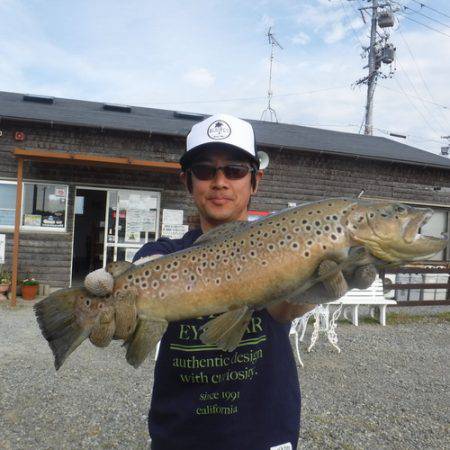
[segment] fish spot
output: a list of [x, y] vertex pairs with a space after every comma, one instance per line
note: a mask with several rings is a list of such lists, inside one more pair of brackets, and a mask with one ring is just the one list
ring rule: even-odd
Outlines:
[[374, 216], [374, 213], [370, 213], [369, 216], [371, 218], [375, 217]]
[[189, 269], [185, 268], [183, 270], [183, 274], [186, 275], [189, 273]]
[[286, 238], [287, 240], [291, 240], [292, 238], [293, 237], [289, 234], [285, 236], [287, 237]]
[[166, 265], [166, 269], [170, 270], [172, 266], [172, 264], [170, 263]]
[[332, 207], [332, 204], [330, 203], [328, 203], [328, 207]]
[[127, 278], [130, 280], [134, 279], [133, 278], [133, 276], [131, 273], [130, 276], [129, 274]]
[[323, 234], [322, 233], [321, 230], [316, 230], [316, 234], [319, 235]]
[[275, 224], [276, 227], [280, 227], [281, 226], [281, 222], [280, 224], [279, 222]]
[[127, 290], [129, 286], [126, 284], [122, 287], [126, 290]]
[[329, 225], [325, 225], [324, 228], [325, 231], [329, 231], [330, 230], [330, 226]]
[[268, 237], [268, 233], [266, 231], [263, 235], [263, 237]]
[[213, 261], [211, 261], [210, 264], [209, 264], [211, 268], [215, 268], [216, 267], [216, 263]]
[[153, 280], [151, 284], [151, 286], [153, 289], [157, 289], [159, 286], [159, 281], [157, 280]]
[[205, 268], [208, 266], [208, 261], [206, 260], [202, 262], [201, 265], [204, 269]]
[[292, 242], [291, 244], [291, 248], [295, 250], [297, 250], [299, 248], [299, 244], [296, 242]]
[[256, 257], [256, 251], [252, 250], [249, 252], [250, 257]]
[[302, 224], [307, 224], [308, 222], [305, 218], [303, 221], [302, 219]]
[[190, 291], [192, 290], [192, 286], [188, 284], [187, 283], [185, 290], [189, 292]]
[[246, 260], [247, 262], [247, 257], [245, 255], [241, 255], [240, 259], [245, 262]]
[[332, 217], [333, 220], [337, 221], [338, 220], [338, 216], [334, 215]]
[[319, 221], [315, 221], [315, 225], [318, 226], [322, 225], [321, 224], [321, 222]]
[[327, 246], [326, 245], [322, 245], [323, 250], [326, 250], [327, 248]]
[[307, 246], [308, 244], [309, 246], [313, 244], [313, 241], [312, 240], [308, 240], [307, 242]]
[[312, 215], [313, 213], [313, 211], [309, 211], [308, 214], [308, 215]]
[[[358, 219], [358, 222], [362, 222], [364, 219], [363, 215], [362, 217], [361, 215]], [[386, 216], [387, 218], [387, 215]]]
[[166, 297], [166, 293], [164, 291], [160, 291], [159, 293], [159, 297], [162, 299], [164, 299]]
[[189, 278], [191, 281], [195, 281], [197, 277], [193, 274], [191, 274]]
[[264, 245], [264, 243], [263, 242], [259, 242], [257, 246], [259, 247], [263, 247]]
[[169, 276], [165, 273], [164, 272], [161, 276], [161, 280], [164, 281], [166, 281], [168, 277]]
[[305, 257], [309, 257], [310, 256], [310, 252], [306, 251], [304, 254]]
[[183, 258], [181, 259], [186, 259], [187, 257], [186, 253], [185, 255], [184, 253], [181, 257]]
[[282, 247], [285, 245], [285, 241], [284, 240], [280, 240], [279, 242], [279, 246]]
[[235, 256], [235, 252], [233, 251], [231, 251], [230, 254], [231, 257], [234, 257]]
[[196, 270], [196, 272], [199, 274], [197, 275], [201, 275], [203, 271], [201, 267], [197, 267]]
[[142, 288], [146, 289], [147, 287], [147, 283], [142, 283], [141, 287], [142, 285]]
[[332, 234], [331, 237], [332, 240], [337, 240], [337, 236], [334, 234]]
[[245, 240], [241, 240], [240, 243], [242, 245], [246, 244], [245, 243]]
[[179, 277], [177, 273], [173, 273], [170, 275], [170, 279], [173, 281], [179, 280], [178, 279]]
[[353, 224], [352, 227], [352, 228], [356, 230], [357, 229], [359, 228], [357, 226]]
[[90, 307], [91, 303], [91, 301], [88, 297], [85, 301], [85, 305], [88, 307]]
[[150, 274], [150, 271], [148, 270], [147, 269], [144, 273], [144, 274], [147, 278]]
[[134, 284], [137, 285], [140, 283], [140, 279], [139, 278], [135, 278], [133, 281]]
[[217, 261], [221, 259], [221, 255], [219, 254], [218, 253], [215, 257], [215, 258]]
[[154, 270], [158, 272], [158, 270], [159, 272], [161, 268], [160, 265], [156, 265], [154, 269]]
[[226, 278], [228, 281], [231, 280], [232, 277], [231, 276], [228, 272], [226, 275]]
[[274, 244], [269, 244], [268, 243], [267, 248], [269, 251], [273, 251], [275, 248]]
[[287, 230], [286, 226], [285, 228], [284, 226], [281, 230], [282, 232], [286, 232]]
[[261, 263], [261, 265], [265, 267], [268, 266], [268, 262], [266, 260], [262, 260]]
[[179, 262], [178, 261], [174, 261], [173, 264], [174, 267], [176, 268], [179, 264]]
[[275, 229], [274, 229], [270, 232], [273, 234], [274, 234], [278, 231]]
[[295, 219], [291, 219], [290, 222], [291, 224], [295, 224], [296, 222], [296, 220]]
[[336, 229], [338, 233], [341, 233], [342, 231], [342, 227], [338, 226], [340, 227], [336, 227], [338, 228]]
[[191, 259], [192, 262], [195, 262], [197, 260], [196, 256], [192, 256]]
[[320, 210], [315, 211], [318, 213], [316, 214], [321, 214], [322, 211]]
[[240, 273], [242, 270], [242, 266], [238, 265], [237, 265], [235, 269], [237, 273]]
[[297, 226], [298, 227], [296, 227], [292, 230], [296, 233], [299, 233], [301, 230], [301, 228]]
[[331, 218], [331, 216], [327, 215], [326, 218], [326, 220], [330, 220]]
[[313, 228], [309, 225], [308, 225], [304, 228], [308, 231], [309, 231]]
[[222, 258], [224, 259], [222, 260], [224, 264], [228, 264], [229, 260], [229, 258], [225, 257], [226, 258]]
[[216, 285], [220, 285], [221, 281], [221, 278], [220, 277], [215, 279], [215, 283]]

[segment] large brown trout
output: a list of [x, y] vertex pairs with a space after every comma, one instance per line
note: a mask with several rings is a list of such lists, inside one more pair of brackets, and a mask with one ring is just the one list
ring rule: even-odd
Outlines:
[[[317, 268], [322, 261], [333, 260], [338, 263], [334, 271], [354, 268], [368, 260], [377, 264], [401, 263], [431, 256], [448, 245], [446, 236], [432, 237], [420, 235], [420, 229], [432, 215], [432, 210], [412, 207], [403, 204], [356, 199], [336, 198], [309, 203], [277, 213], [255, 222], [234, 222], [217, 227], [199, 238], [193, 247], [140, 265], [120, 265], [110, 270], [114, 276], [114, 287], [112, 293], [102, 297], [91, 294], [84, 288], [61, 289], [35, 305], [36, 316], [43, 334], [53, 351], [57, 370], [74, 349], [88, 337], [98, 346], [107, 346], [112, 338], [125, 340], [127, 348], [127, 361], [135, 367], [139, 366], [164, 333], [168, 322], [214, 314], [223, 313], [206, 324], [201, 337], [202, 341], [230, 351], [238, 345], [254, 310], [285, 300], [297, 303], [305, 302], [301, 294], [317, 282], [332, 276], [332, 272], [317, 274]], [[363, 252], [350, 253], [355, 247], [364, 248]]]

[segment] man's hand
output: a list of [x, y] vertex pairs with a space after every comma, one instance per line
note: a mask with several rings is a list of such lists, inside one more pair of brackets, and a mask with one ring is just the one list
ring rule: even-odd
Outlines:
[[[325, 303], [339, 299], [350, 289], [366, 289], [374, 282], [377, 275], [377, 271], [373, 263], [357, 267], [353, 273], [347, 274], [340, 271], [320, 283], [318, 283], [300, 295], [296, 299], [299, 303], [282, 302], [267, 308], [268, 311], [274, 319], [282, 323], [287, 323], [298, 317], [302, 316], [309, 311], [315, 308], [318, 304]], [[331, 260], [325, 260], [319, 265], [318, 272], [319, 276], [324, 274], [336, 267], [337, 263]]]

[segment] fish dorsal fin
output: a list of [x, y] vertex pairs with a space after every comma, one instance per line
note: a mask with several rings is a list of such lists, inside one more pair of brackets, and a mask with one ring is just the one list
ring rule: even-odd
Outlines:
[[112, 262], [107, 265], [106, 270], [109, 273], [115, 278], [124, 273], [129, 269], [134, 266], [131, 262], [123, 261], [115, 261], [117, 262]]
[[206, 233], [202, 235], [195, 241], [194, 246], [219, 240], [221, 240], [232, 237], [237, 233], [242, 232], [246, 230], [251, 226], [251, 222], [243, 221], [236, 221], [234, 222], [226, 223], [216, 227], [210, 230]]

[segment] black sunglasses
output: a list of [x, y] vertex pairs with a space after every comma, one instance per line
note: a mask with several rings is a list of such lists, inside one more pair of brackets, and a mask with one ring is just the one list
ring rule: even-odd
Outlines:
[[216, 167], [212, 165], [206, 164], [195, 164], [188, 169], [194, 174], [196, 178], [203, 181], [210, 180], [214, 179], [218, 171], [221, 170], [227, 179], [234, 180], [241, 179], [247, 175], [250, 172], [254, 171], [254, 169], [246, 165], [238, 164], [229, 164], [224, 166]]

